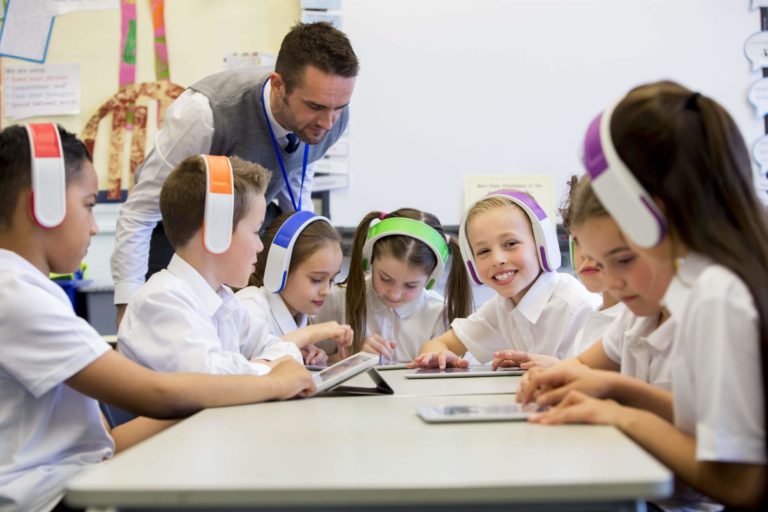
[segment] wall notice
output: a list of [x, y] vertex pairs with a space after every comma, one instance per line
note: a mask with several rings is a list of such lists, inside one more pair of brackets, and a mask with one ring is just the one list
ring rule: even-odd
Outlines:
[[3, 103], [5, 116], [14, 119], [20, 119], [38, 116], [71, 115], [80, 114], [80, 69], [78, 63], [64, 63], [21, 67], [5, 66], [3, 70]]

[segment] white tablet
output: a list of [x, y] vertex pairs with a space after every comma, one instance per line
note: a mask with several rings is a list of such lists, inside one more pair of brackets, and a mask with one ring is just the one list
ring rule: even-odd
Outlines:
[[515, 403], [500, 405], [449, 405], [422, 407], [417, 409], [418, 414], [426, 423], [482, 422], [497, 421], [524, 421], [533, 414], [542, 411], [536, 404], [522, 405]]
[[522, 375], [527, 371], [518, 367], [501, 367], [496, 370], [492, 370], [489, 366], [475, 366], [466, 368], [457, 368], [451, 367], [443, 369], [435, 368], [420, 368], [412, 372], [405, 374], [405, 378], [412, 379], [442, 378], [465, 377], [489, 377], [518, 376]]
[[373, 367], [379, 362], [379, 356], [365, 352], [360, 352], [312, 375], [317, 388], [317, 393], [329, 390], [339, 385], [349, 379]]
[[379, 371], [386, 370], [406, 369], [408, 363], [406, 363], [396, 361], [392, 362], [384, 361], [386, 362], [381, 362], [374, 367]]

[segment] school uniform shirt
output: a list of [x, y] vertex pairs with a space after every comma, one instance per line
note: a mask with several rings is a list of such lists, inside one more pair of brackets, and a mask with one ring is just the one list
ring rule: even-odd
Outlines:
[[120, 352], [133, 361], [158, 371], [175, 372], [195, 372], [213, 374], [247, 374], [264, 375], [271, 369], [266, 365], [251, 361], [255, 359], [273, 360], [284, 355], [291, 355], [301, 361], [301, 355], [294, 344], [285, 342], [270, 333], [268, 323], [250, 318], [249, 313], [229, 287], [223, 285], [215, 292], [201, 274], [178, 255], [174, 255], [168, 267], [154, 275], [149, 280], [130, 301], [118, 332], [118, 345]]
[[[445, 306], [443, 296], [434, 291], [423, 289], [417, 298], [396, 308], [391, 308], [384, 304], [373, 289], [371, 277], [366, 276], [366, 301], [367, 315], [365, 336], [378, 335], [388, 341], [396, 344], [395, 355], [398, 362], [411, 362], [419, 353], [420, 347], [427, 341], [447, 331], [448, 326], [443, 316]], [[335, 286], [323, 307], [317, 316], [317, 321], [321, 322], [334, 320], [346, 324], [346, 287]]]
[[622, 313], [627, 309], [623, 303], [619, 302], [608, 308], [601, 310], [594, 310], [588, 316], [584, 325], [577, 333], [574, 340], [575, 354], [580, 354], [589, 348], [596, 342], [601, 339], [603, 335]]
[[749, 290], [743, 281], [730, 270], [699, 254], [693, 253], [687, 256], [667, 290], [663, 300], [676, 322], [671, 364], [675, 425], [682, 431], [696, 437], [696, 460], [759, 464], [766, 464], [764, 412], [758, 327], [760, 319]]
[[620, 366], [620, 373], [641, 380], [668, 391], [671, 389], [671, 381], [670, 358], [675, 327], [675, 320], [671, 317], [658, 326], [659, 315], [647, 316], [638, 316], [632, 313], [629, 309], [625, 309], [618, 318], [604, 334], [602, 338], [603, 349], [608, 358]]
[[259, 319], [268, 323], [271, 333], [277, 336], [281, 336], [300, 328], [306, 327], [308, 323], [308, 316], [300, 312], [295, 316], [291, 314], [279, 293], [271, 292], [262, 287], [249, 286], [240, 290], [236, 294], [252, 317]]
[[477, 311], [465, 319], [455, 319], [451, 325], [454, 332], [471, 354], [482, 364], [492, 360], [494, 351], [512, 349], [532, 353], [549, 355], [562, 359], [574, 356], [574, 340], [577, 332], [585, 323], [588, 315], [602, 302], [600, 296], [590, 293], [580, 282], [570, 275], [554, 272], [542, 272], [517, 305], [511, 300], [498, 295], [493, 296]]
[[98, 463], [113, 455], [114, 443], [102, 423], [98, 403], [68, 386], [65, 381], [111, 349], [87, 322], [76, 316], [65, 292], [26, 260], [15, 253], [0, 249], [0, 511], [40, 510], [60, 498], [67, 482], [87, 466]]

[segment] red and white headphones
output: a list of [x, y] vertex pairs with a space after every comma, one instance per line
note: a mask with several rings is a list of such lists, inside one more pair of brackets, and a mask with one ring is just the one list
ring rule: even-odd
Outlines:
[[66, 214], [66, 180], [63, 150], [57, 125], [53, 123], [32, 123], [25, 125], [30, 144], [32, 194], [32, 210], [35, 221], [44, 228], [54, 228], [62, 223]]

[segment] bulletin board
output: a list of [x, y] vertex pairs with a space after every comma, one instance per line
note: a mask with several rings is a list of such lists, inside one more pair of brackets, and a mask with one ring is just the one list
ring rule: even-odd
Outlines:
[[[259, 51], [276, 54], [283, 37], [300, 16], [300, 0], [165, 0], [165, 28], [170, 67], [170, 81], [183, 89], [203, 77], [224, 69], [224, 57], [229, 54]], [[118, 91], [121, 44], [121, 15], [118, 9], [73, 12], [55, 17], [45, 64], [79, 63], [82, 106], [78, 114], [40, 118], [2, 119], [2, 126], [20, 122], [52, 120], [79, 135], [91, 116]], [[152, 14], [149, 0], [136, 0], [136, 83], [155, 82]], [[105, 189], [108, 164], [108, 142], [112, 118], [109, 114], [99, 125], [93, 160], [100, 178], [100, 189]], [[157, 124], [155, 109], [149, 108], [148, 113], [145, 153], [151, 151]], [[3, 66], [31, 66], [35, 64], [5, 57], [0, 60]], [[127, 169], [130, 156], [130, 137], [126, 137], [121, 169]]]

